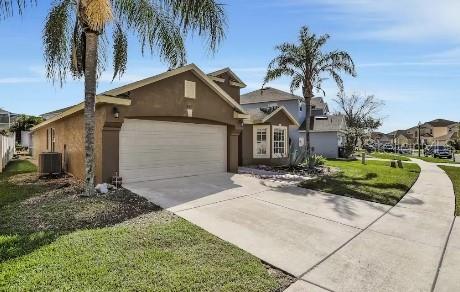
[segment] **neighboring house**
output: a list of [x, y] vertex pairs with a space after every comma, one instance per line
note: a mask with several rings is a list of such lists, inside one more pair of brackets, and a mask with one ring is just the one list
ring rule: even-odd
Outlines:
[[[284, 107], [296, 120], [298, 124], [302, 124], [305, 120], [306, 115], [305, 104], [302, 97], [277, 89], [271, 87], [267, 87], [262, 89], [257, 90], [241, 95], [241, 100], [240, 102], [243, 108], [249, 111], [256, 111], [261, 108], [278, 107]], [[328, 107], [321, 97], [316, 97], [311, 99], [311, 106], [312, 116], [326, 115], [329, 112]], [[299, 136], [299, 126], [291, 126], [289, 130], [290, 145], [292, 143], [296, 148], [303, 145], [303, 137]]]
[[[339, 156], [340, 148], [344, 146], [346, 137], [345, 135], [346, 127], [345, 117], [342, 115], [329, 115], [325, 116], [315, 116], [310, 119], [310, 139], [312, 154], [321, 155], [328, 158], [338, 158]], [[300, 136], [305, 135], [306, 124], [305, 120], [300, 127]]]
[[399, 130], [394, 133], [394, 144], [400, 146], [409, 147], [407, 146], [413, 145], [417, 143], [414, 137], [410, 135], [405, 131], [403, 130]]
[[[228, 68], [206, 75], [196, 65], [192, 64], [98, 94], [96, 98], [95, 164], [96, 182], [109, 182], [114, 175], [120, 174], [124, 183], [223, 172], [237, 172], [239, 159], [239, 142], [243, 121], [249, 117], [239, 103], [240, 89], [245, 86]], [[85, 174], [84, 161], [84, 130], [83, 103], [80, 103], [32, 128], [35, 159], [40, 152], [55, 151], [64, 153], [65, 169], [81, 180]]]
[[12, 113], [0, 108], [0, 130], [7, 129], [9, 129], [11, 125], [15, 120], [18, 115], [19, 114]]
[[[421, 142], [420, 140], [422, 146], [425, 145], [431, 145], [435, 142], [434, 141], [432, 134], [426, 133], [422, 133], [420, 138]], [[418, 141], [418, 136], [417, 139], [416, 137], [417, 141]], [[417, 143], [418, 145], [418, 142]]]
[[[454, 139], [456, 131], [458, 133], [458, 124], [455, 122], [443, 119], [436, 119], [429, 122], [424, 123], [420, 125], [420, 137], [422, 145], [430, 145], [434, 144], [439, 145], [446, 145], [450, 141]], [[407, 146], [414, 145], [418, 144], [418, 137], [419, 127], [415, 126], [406, 130], [398, 130], [387, 134], [394, 137], [393, 143], [396, 145]]]
[[258, 108], [247, 110], [250, 118], [244, 121], [244, 125], [241, 142], [241, 165], [256, 165], [260, 164], [271, 165], [285, 165], [289, 163], [289, 139], [288, 130], [292, 127], [298, 128], [299, 124], [295, 118], [287, 110], [284, 106], [273, 106], [275, 107]]
[[392, 144], [393, 143], [393, 139], [390, 135], [380, 132], [375, 132], [371, 133], [369, 142], [367, 143], [373, 144], [377, 146], [388, 144]]

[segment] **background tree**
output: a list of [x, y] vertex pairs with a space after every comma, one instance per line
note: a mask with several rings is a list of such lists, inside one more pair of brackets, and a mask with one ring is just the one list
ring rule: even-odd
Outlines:
[[21, 131], [28, 131], [34, 126], [44, 121], [45, 120], [41, 117], [25, 115], [21, 115], [15, 118], [15, 120], [10, 127], [9, 131], [16, 134], [16, 141], [20, 143], [21, 141]]
[[351, 57], [347, 52], [335, 50], [328, 52], [324, 51], [324, 46], [330, 37], [327, 34], [318, 36], [310, 31], [307, 26], [301, 28], [298, 38], [298, 43], [284, 43], [275, 47], [278, 54], [269, 64], [263, 86], [269, 82], [284, 76], [291, 78], [290, 89], [292, 93], [301, 87], [303, 96], [306, 106], [306, 127], [305, 148], [307, 157], [310, 157], [310, 132], [311, 100], [314, 96], [314, 90], [324, 93], [321, 83], [325, 80], [324, 76], [330, 76], [335, 82], [341, 91], [343, 88], [343, 81], [340, 73], [344, 73], [356, 77], [355, 67]]
[[379, 128], [382, 124], [382, 119], [377, 116], [380, 109], [384, 104], [380, 101], [376, 99], [374, 95], [362, 96], [355, 94], [348, 96], [343, 92], [340, 92], [335, 100], [339, 108], [340, 113], [344, 115], [347, 127], [346, 134], [346, 156], [351, 155], [360, 140], [364, 143], [364, 139], [373, 131]]
[[47, 77], [55, 81], [63, 82], [70, 70], [74, 78], [84, 78], [85, 84], [84, 112], [85, 128], [85, 195], [94, 195], [94, 160], [95, 102], [97, 76], [104, 68], [103, 64], [105, 52], [104, 46], [109, 38], [107, 34], [111, 31], [113, 46], [113, 78], [120, 76], [125, 72], [127, 63], [128, 40], [127, 32], [134, 33], [139, 39], [143, 53], [145, 48], [149, 49], [150, 53], [158, 53], [162, 61], [168, 63], [171, 68], [186, 64], [186, 54], [184, 44], [184, 38], [188, 32], [193, 32], [206, 38], [208, 47], [213, 53], [224, 38], [225, 18], [223, 6], [213, 0], [58, 0], [51, 9], [48, 15], [43, 33]]

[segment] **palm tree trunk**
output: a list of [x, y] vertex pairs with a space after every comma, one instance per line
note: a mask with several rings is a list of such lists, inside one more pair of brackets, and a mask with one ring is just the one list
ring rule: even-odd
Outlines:
[[84, 113], [85, 135], [85, 196], [93, 196], [95, 192], [94, 184], [95, 180], [95, 112], [96, 80], [98, 41], [98, 33], [88, 30], [84, 32], [86, 37], [85, 62], [85, 90]]
[[305, 104], [306, 110], [305, 108], [306, 115], [305, 113], [306, 118], [305, 133], [305, 151], [307, 159], [309, 159], [311, 155], [310, 136], [311, 106], [311, 100], [313, 96], [313, 94], [311, 91], [304, 87], [303, 89], [303, 93]]

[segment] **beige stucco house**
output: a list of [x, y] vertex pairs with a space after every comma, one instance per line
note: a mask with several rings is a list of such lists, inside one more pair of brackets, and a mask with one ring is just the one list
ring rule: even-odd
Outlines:
[[[207, 75], [193, 64], [173, 70], [99, 94], [96, 98], [96, 182], [110, 181], [115, 174], [121, 175], [124, 182], [132, 182], [222, 172], [237, 172], [239, 159], [239, 139], [243, 126], [243, 121], [249, 117], [239, 103], [240, 89], [245, 86], [230, 70], [226, 69]], [[83, 102], [57, 114], [32, 129], [35, 158], [40, 153], [54, 151], [64, 153], [64, 169], [78, 178], [84, 178], [84, 145]]]

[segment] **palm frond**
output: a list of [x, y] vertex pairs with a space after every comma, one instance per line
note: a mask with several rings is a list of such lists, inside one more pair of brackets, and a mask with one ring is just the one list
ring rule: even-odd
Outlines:
[[186, 33], [190, 31], [197, 32], [199, 36], [206, 36], [207, 38], [209, 49], [214, 53], [225, 37], [226, 19], [224, 9], [222, 4], [218, 3], [214, 0], [163, 0], [172, 10], [173, 15], [179, 20], [179, 24]]
[[72, 34], [71, 41], [71, 65], [70, 70], [74, 78], [78, 78], [82, 77], [84, 73], [85, 63], [85, 50], [86, 44], [85, 40], [85, 35], [79, 23], [78, 18], [76, 18]]
[[290, 85], [290, 90], [293, 95], [295, 91], [295, 90], [299, 89], [302, 85], [303, 87], [304, 80], [303, 76], [299, 74], [295, 74], [292, 78]]
[[117, 25], [113, 32], [113, 67], [114, 71], [113, 78], [114, 80], [117, 75], [119, 76], [123, 75], [126, 70], [127, 62], [127, 57], [128, 43], [127, 38], [125, 34], [120, 25]]
[[146, 46], [148, 46], [152, 55], [158, 48], [160, 58], [170, 64], [171, 67], [175, 67], [180, 66], [186, 63], [186, 57], [184, 41], [180, 30], [175, 21], [174, 17], [170, 14], [161, 6], [149, 0], [113, 0], [114, 4], [114, 10], [119, 22], [138, 35], [143, 53]]
[[67, 71], [70, 66], [69, 58], [70, 54], [69, 49], [69, 40], [71, 9], [71, 0], [61, 0], [53, 6], [47, 18], [43, 32], [43, 38], [45, 54], [46, 73], [47, 77], [55, 82], [57, 80], [61, 83], [61, 87], [66, 78]]
[[23, 0], [0, 0], [0, 20], [13, 15], [16, 8], [17, 10], [19, 15], [21, 15], [29, 3], [32, 7], [32, 5], [36, 5], [36, 0], [29, 0], [31, 1]]

